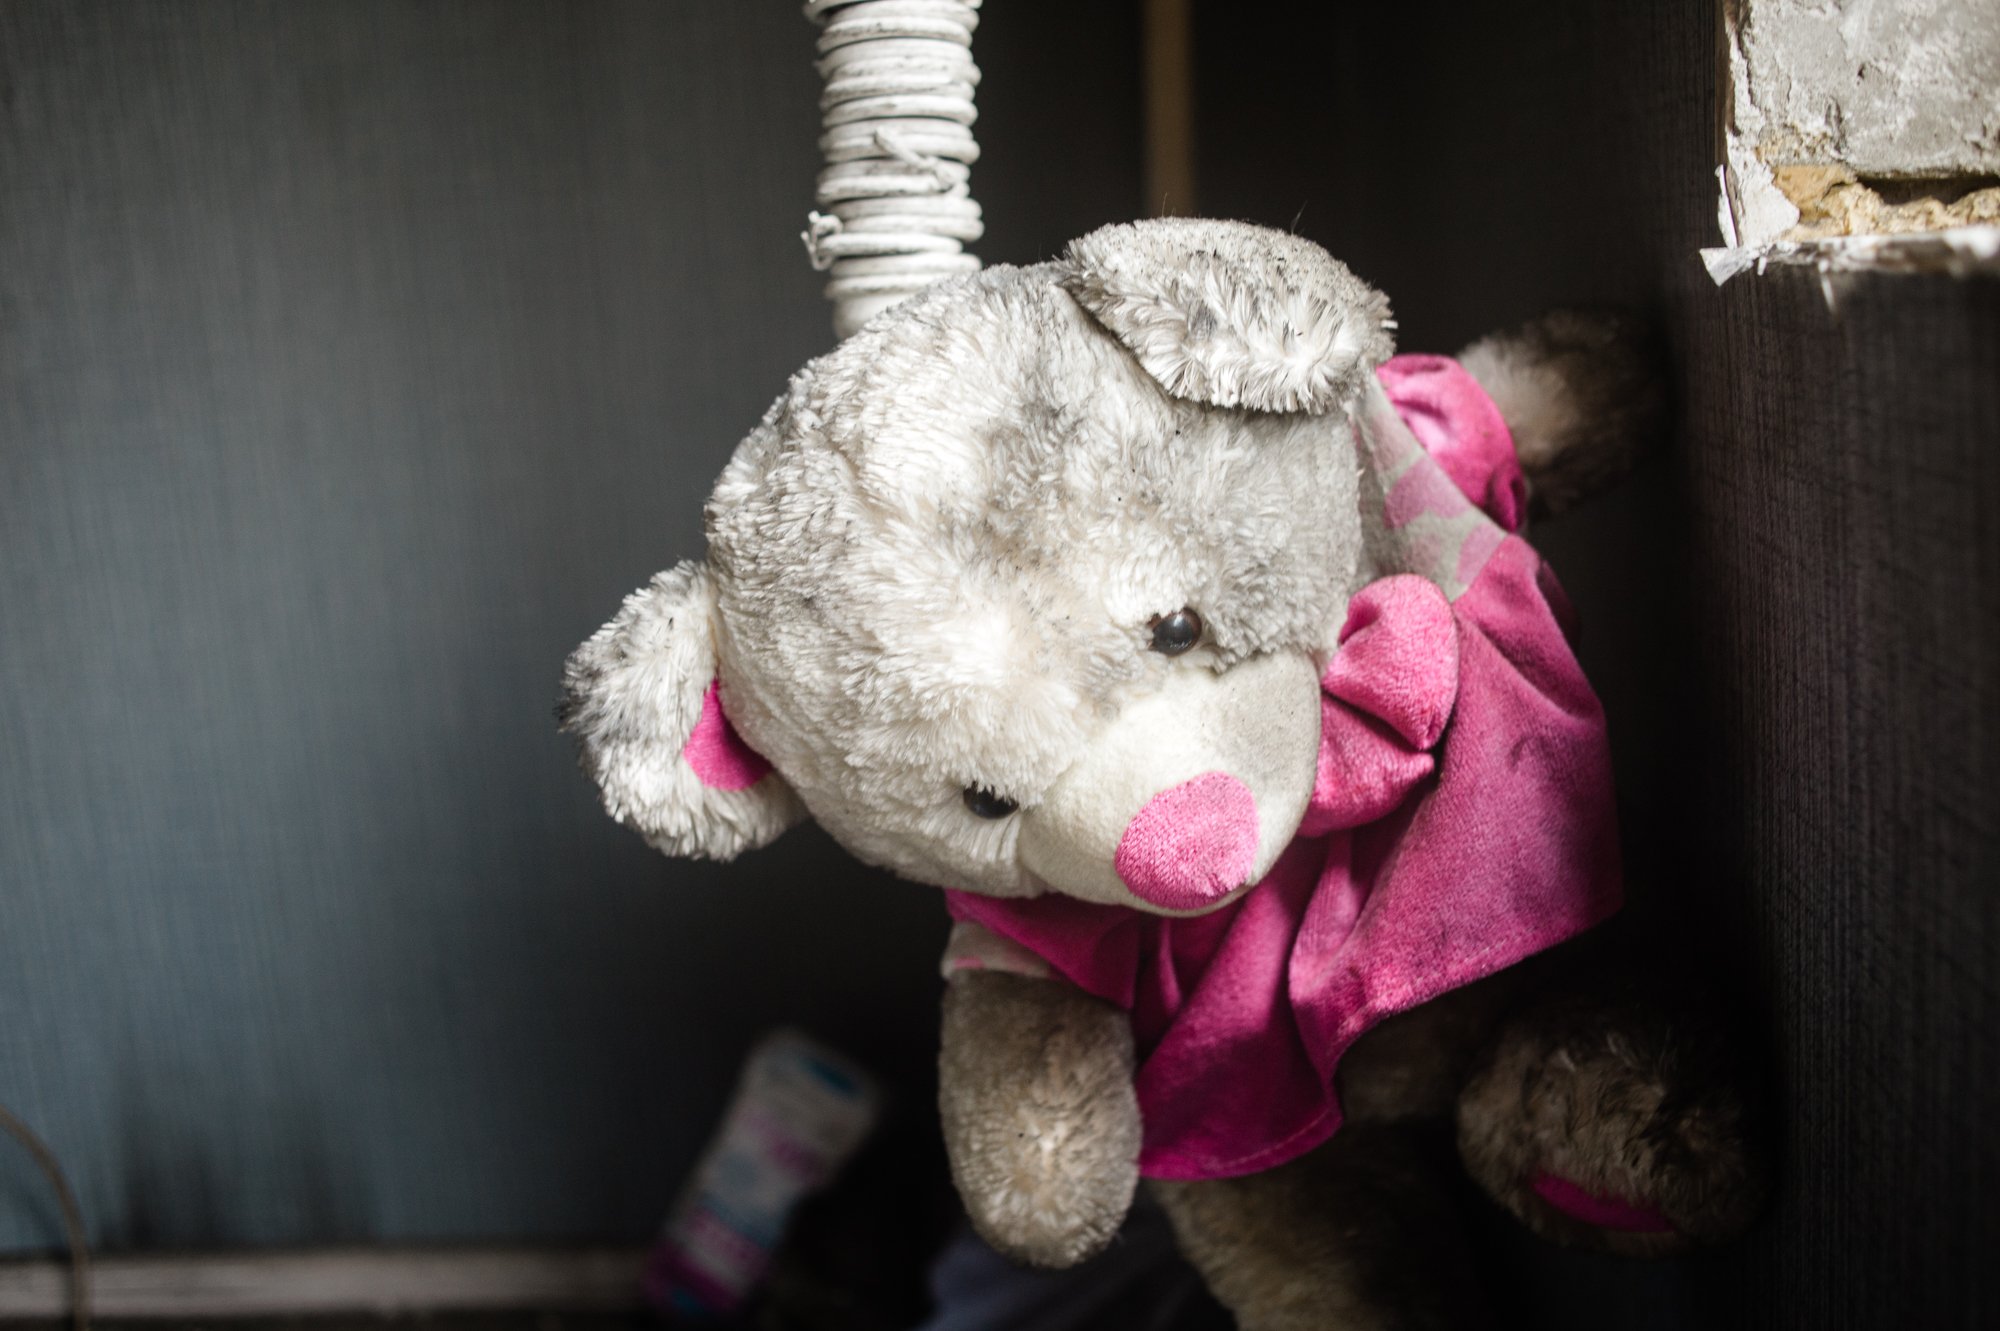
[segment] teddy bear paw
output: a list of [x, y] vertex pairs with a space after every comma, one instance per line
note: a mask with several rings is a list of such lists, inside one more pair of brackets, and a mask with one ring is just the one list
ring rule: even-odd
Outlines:
[[1655, 331], [1645, 320], [1627, 312], [1599, 309], [1558, 309], [1510, 330], [1489, 335], [1461, 351], [1457, 358], [1494, 400], [1513, 435], [1517, 456], [1529, 484], [1531, 514], [1552, 518], [1619, 480], [1665, 435], [1668, 418], [1665, 368]]
[[1051, 1268], [1068, 1267], [1098, 1252], [1111, 1241], [1127, 1214], [1137, 1186], [1141, 1124], [1132, 1082], [1134, 1061], [1130, 1024], [1123, 1012], [1061, 981], [973, 970], [955, 975], [946, 988], [940, 1070], [940, 1111], [953, 1178], [976, 1231], [997, 1250], [1016, 1261]]
[[1766, 1169], [1755, 1144], [1749, 1095], [1719, 1032], [1707, 1023], [1649, 1006], [1570, 997], [1550, 1000], [1507, 1023], [1466, 1085], [1458, 1105], [1458, 1144], [1467, 1169], [1495, 1199], [1546, 1239], [1633, 1255], [1662, 1255], [1733, 1237], [1750, 1225], [1766, 1193]]

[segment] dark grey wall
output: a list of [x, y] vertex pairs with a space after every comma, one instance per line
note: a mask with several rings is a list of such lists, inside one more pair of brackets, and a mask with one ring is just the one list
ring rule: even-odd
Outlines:
[[1884, 276], [1839, 279], [1831, 312], [1813, 275], [1780, 271], [1714, 289], [1695, 256], [1715, 235], [1719, 18], [1714, 2], [1541, 0], [1488, 6], [1202, 5], [1199, 15], [1203, 209], [1300, 228], [1391, 294], [1407, 348], [1442, 350], [1555, 302], [1618, 301], [1653, 310], [1667, 336], [1683, 418], [1675, 445], [1616, 493], [1538, 533], [1583, 613], [1582, 654], [1612, 717], [1636, 899], [1630, 915], [1689, 987], [1733, 994], [1777, 1096], [1779, 1190], [1758, 1232], [1731, 1249], [1664, 1267], [1566, 1257], [1495, 1227], [1501, 1307], [1535, 1328], [1974, 1326], [2000, 1321], [2000, 1131], [2000, 538], [2000, 281]]
[[[701, 550], [699, 508], [713, 475], [792, 370], [831, 338], [797, 239], [817, 163], [812, 34], [795, 3], [12, 3], [0, 7], [0, 1098], [43, 1130], [74, 1176], [97, 1243], [115, 1248], [483, 1235], [643, 1235], [655, 1225], [756, 1031], [798, 1021], [891, 1070], [930, 1059], [942, 912], [933, 894], [862, 873], [810, 829], [730, 868], [668, 863], [603, 817], [550, 719], [560, 659], [652, 571]], [[981, 29], [989, 259], [1031, 259], [1137, 204], [1136, 43], [1129, 11], [1009, 1]], [[0, 1148], [0, 1248], [50, 1247], [59, 1231], [38, 1175]]]

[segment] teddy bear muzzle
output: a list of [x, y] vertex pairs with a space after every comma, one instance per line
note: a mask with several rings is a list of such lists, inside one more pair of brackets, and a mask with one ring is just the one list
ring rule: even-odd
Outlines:
[[1242, 781], [1225, 772], [1211, 770], [1156, 795], [1127, 824], [1116, 849], [1112, 865], [1120, 880], [1142, 901], [1166, 910], [1187, 911], [1213, 907], [1250, 880], [1257, 857], [1260, 827], [1254, 794]]
[[1278, 653], [1250, 659], [1220, 674], [1195, 663], [1170, 670], [1158, 690], [1127, 702], [1041, 800], [1021, 811], [1017, 848], [1023, 865], [1051, 890], [1069, 896], [1177, 916], [1214, 910], [1263, 877], [1295, 834], [1313, 789], [1320, 729], [1319, 683], [1311, 660], [1302, 654]]

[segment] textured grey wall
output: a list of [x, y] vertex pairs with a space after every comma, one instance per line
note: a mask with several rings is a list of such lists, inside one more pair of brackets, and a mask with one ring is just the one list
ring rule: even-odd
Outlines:
[[[560, 659], [653, 570], [700, 550], [699, 505], [716, 470], [798, 363], [828, 344], [827, 316], [796, 240], [817, 162], [811, 31], [794, 3], [13, 3], [0, 6], [0, 1098], [39, 1126], [74, 1173], [97, 1243], [117, 1247], [486, 1235], [642, 1235], [656, 1223], [750, 1037], [773, 1021], [798, 1020], [891, 1069], [929, 1058], [942, 913], [933, 895], [862, 873], [810, 829], [731, 868], [667, 863], [603, 817], [550, 719]], [[1137, 203], [1136, 44], [1125, 7], [1066, 18], [1058, 49], [1038, 46], [1061, 6], [1012, 0], [982, 30], [989, 258], [1031, 259]], [[0, 1249], [52, 1246], [59, 1230], [38, 1176], [0, 1148]]]

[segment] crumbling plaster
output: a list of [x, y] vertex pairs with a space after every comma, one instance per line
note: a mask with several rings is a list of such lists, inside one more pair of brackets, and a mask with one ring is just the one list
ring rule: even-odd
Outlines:
[[2000, 175], [2000, 5], [1990, 0], [1738, 0], [1735, 46], [1742, 77], [1737, 80], [1736, 126], [1768, 165], [1840, 163], [1863, 177], [1955, 177]]
[[[2000, 173], [2000, 4], [1992, 0], [1726, 0], [1728, 96], [1719, 219], [1725, 248], [1709, 252], [1711, 270], [1721, 277], [1778, 254], [1778, 246], [1832, 245], [1846, 235], [1929, 229], [1978, 229], [1994, 208], [1989, 186]], [[1936, 182], [1936, 200], [1884, 202], [1869, 187], [1886, 180]]]

